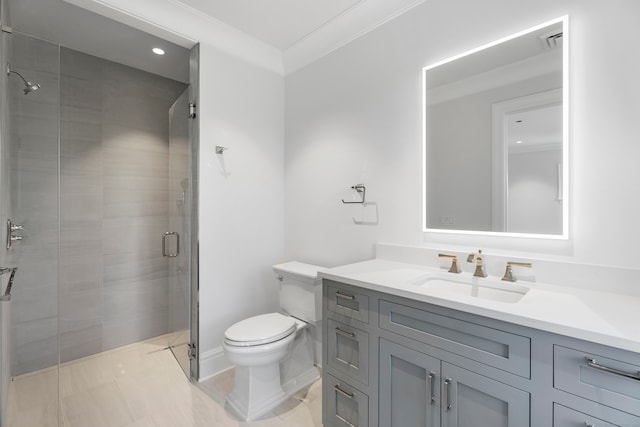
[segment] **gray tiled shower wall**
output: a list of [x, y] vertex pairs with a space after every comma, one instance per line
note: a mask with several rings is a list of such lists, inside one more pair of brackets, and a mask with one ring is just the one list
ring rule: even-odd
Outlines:
[[[168, 332], [169, 328], [168, 305], [169, 288], [167, 259], [161, 256], [160, 237], [169, 227], [169, 143], [168, 110], [185, 88], [184, 84], [65, 48], [60, 49], [60, 202], [59, 284], [30, 283], [30, 287], [39, 289], [27, 306], [14, 305], [14, 309], [25, 313], [20, 322], [33, 322], [45, 312], [52, 327], [16, 331], [16, 339], [23, 344], [14, 346], [14, 375], [53, 365], [50, 352], [57, 352], [56, 331], [51, 319], [59, 315], [60, 361], [64, 362]], [[55, 203], [55, 175], [35, 191], [48, 203]], [[34, 158], [34, 171], [39, 172], [38, 158]], [[45, 166], [46, 174], [56, 172]], [[42, 298], [51, 300], [53, 304], [42, 302]], [[48, 226], [55, 227], [55, 221], [49, 221]], [[44, 305], [53, 307], [47, 312]]]
[[58, 183], [58, 49], [57, 45], [14, 33], [6, 36], [12, 49], [8, 61], [12, 68], [42, 85], [41, 89], [27, 96], [22, 93], [23, 84], [19, 77], [12, 74], [8, 79], [9, 97], [9, 121], [4, 132], [10, 152], [10, 218], [16, 223], [24, 226], [23, 236], [24, 240], [7, 251], [7, 256], [18, 269], [10, 303], [11, 311], [11, 371], [13, 375], [55, 365], [58, 360], [57, 332], [58, 314], [58, 292], [57, 288], [58, 266]]

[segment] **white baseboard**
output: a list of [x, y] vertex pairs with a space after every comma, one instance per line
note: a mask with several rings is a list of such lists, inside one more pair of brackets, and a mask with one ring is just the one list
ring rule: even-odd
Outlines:
[[227, 358], [222, 347], [222, 346], [200, 353], [199, 365], [199, 377], [198, 381], [204, 381], [233, 367]]

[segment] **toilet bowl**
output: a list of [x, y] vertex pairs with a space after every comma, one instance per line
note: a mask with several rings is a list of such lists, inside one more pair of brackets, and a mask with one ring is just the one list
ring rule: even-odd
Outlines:
[[309, 325], [321, 319], [320, 311], [316, 309], [316, 296], [320, 294], [317, 272], [320, 267], [294, 262], [273, 266], [278, 278], [282, 283], [280, 287], [281, 312], [263, 314], [243, 320], [226, 329], [223, 348], [230, 362], [235, 365], [235, 382], [233, 390], [227, 397], [226, 401], [229, 409], [242, 419], [248, 421], [255, 420], [281, 403], [296, 392], [317, 380], [320, 376], [313, 359], [313, 341], [309, 336]]
[[294, 319], [279, 313], [270, 313], [252, 317], [236, 323], [225, 332], [224, 348], [230, 360], [237, 366], [260, 366], [279, 361], [287, 353], [289, 344], [293, 341], [297, 327]]

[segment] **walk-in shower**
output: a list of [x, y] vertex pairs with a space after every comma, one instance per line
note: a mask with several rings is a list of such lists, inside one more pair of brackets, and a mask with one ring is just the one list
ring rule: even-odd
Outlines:
[[[18, 31], [0, 31], [0, 117], [0, 223], [16, 222], [18, 228], [0, 226], [0, 241], [13, 238], [10, 245], [0, 245], [0, 370], [0, 425], [23, 425], [25, 419], [38, 421], [28, 425], [69, 425], [67, 403], [73, 400], [74, 380], [67, 378], [69, 364], [91, 361], [116, 348], [161, 336], [189, 378], [197, 379], [197, 355], [194, 344], [197, 337], [197, 294], [191, 292], [197, 285], [195, 250], [197, 246], [197, 119], [189, 118], [189, 108], [197, 93], [197, 47], [182, 56], [185, 72], [180, 80], [84, 53]], [[167, 232], [180, 234], [179, 257], [163, 257], [161, 236]], [[31, 383], [46, 391], [32, 400], [21, 384]]]
[[20, 73], [14, 70], [9, 66], [7, 66], [7, 75], [10, 75], [11, 73], [15, 74], [21, 78], [25, 86], [23, 90], [24, 94], [25, 95], [29, 95], [28, 94], [37, 90], [42, 86], [38, 83], [36, 83], [29, 81], [23, 77]]

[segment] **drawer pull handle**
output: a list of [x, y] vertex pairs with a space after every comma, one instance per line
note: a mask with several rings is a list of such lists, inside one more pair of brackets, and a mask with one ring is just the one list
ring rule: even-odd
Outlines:
[[435, 377], [435, 373], [431, 372], [430, 372], [428, 376], [429, 381], [430, 393], [431, 397], [430, 398], [430, 404], [434, 404], [436, 399], [435, 398], [435, 384], [434, 386], [435, 380], [434, 382]]
[[613, 374], [640, 381], [640, 371], [637, 373], [632, 373], [613, 368], [598, 364], [596, 360], [592, 358], [586, 357], [585, 359], [589, 367]]
[[354, 300], [356, 298], [354, 295], [350, 295], [339, 292], [341, 291], [336, 291], [336, 297], [339, 298], [350, 300]]
[[352, 332], [348, 332], [341, 329], [340, 327], [336, 327], [335, 330], [338, 334], [351, 338], [355, 338], [356, 334]]
[[450, 399], [450, 384], [452, 380], [450, 378], [446, 378], [444, 382], [444, 392], [446, 400], [445, 401], [445, 405], [444, 407], [445, 411], [449, 411], [452, 407], [452, 405]]
[[334, 389], [338, 392], [344, 396], [349, 398], [352, 399], [354, 398], [354, 393], [352, 393], [348, 392], [341, 388], [339, 384], [335, 384], [337, 385], [334, 385]]

